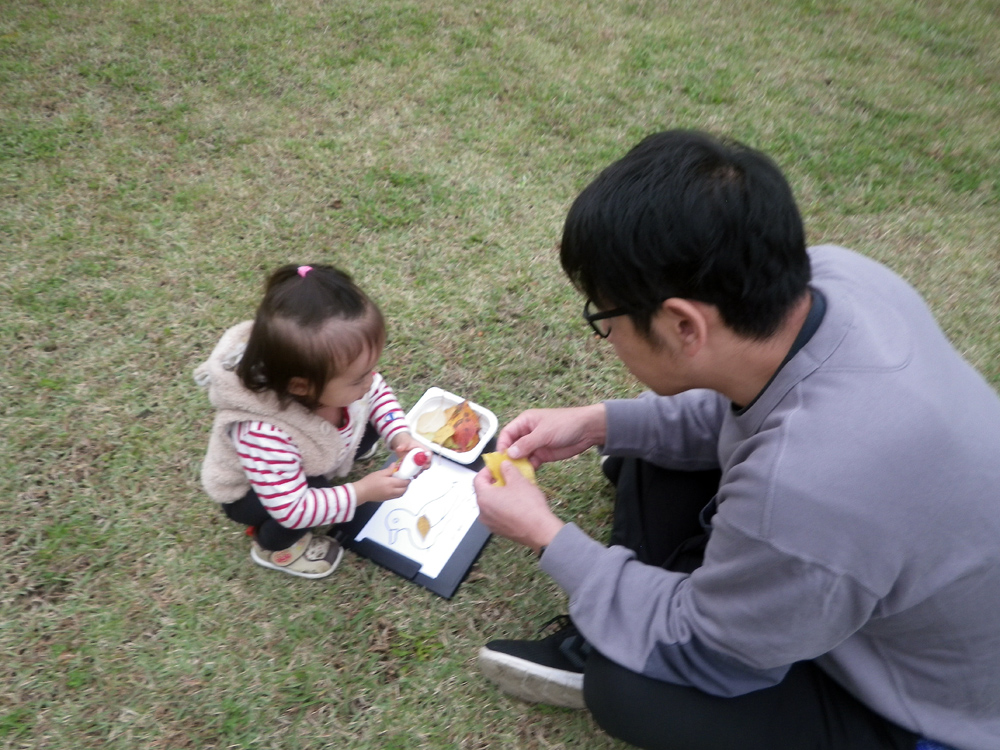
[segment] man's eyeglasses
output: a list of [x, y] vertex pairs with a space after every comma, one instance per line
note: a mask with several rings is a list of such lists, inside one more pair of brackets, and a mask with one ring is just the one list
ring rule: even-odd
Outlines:
[[609, 323], [599, 323], [599, 321], [606, 321], [609, 319], [627, 314], [626, 310], [622, 308], [615, 308], [611, 310], [594, 312], [590, 312], [591, 302], [588, 298], [585, 304], [583, 312], [583, 317], [591, 327], [596, 335], [602, 339], [607, 338], [611, 331], [611, 327]]

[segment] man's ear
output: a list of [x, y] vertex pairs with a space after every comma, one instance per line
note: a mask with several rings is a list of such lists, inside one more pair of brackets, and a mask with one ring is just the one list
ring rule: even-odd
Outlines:
[[701, 304], [682, 298], [673, 297], [666, 300], [662, 303], [660, 312], [672, 339], [685, 354], [692, 355], [697, 354], [705, 343], [707, 339], [709, 326], [707, 318]]
[[302, 377], [296, 376], [291, 378], [288, 383], [288, 392], [295, 396], [306, 397], [310, 395], [310, 389], [308, 381]]

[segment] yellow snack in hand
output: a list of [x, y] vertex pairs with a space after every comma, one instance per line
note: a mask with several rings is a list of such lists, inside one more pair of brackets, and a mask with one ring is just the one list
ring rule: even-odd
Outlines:
[[487, 467], [490, 471], [497, 485], [502, 486], [506, 485], [501, 472], [501, 463], [505, 460], [510, 461], [520, 472], [525, 477], [533, 484], [537, 484], [535, 474], [534, 467], [528, 459], [524, 458], [514, 459], [508, 456], [506, 452], [494, 452], [492, 453], [486, 453], [482, 456]]

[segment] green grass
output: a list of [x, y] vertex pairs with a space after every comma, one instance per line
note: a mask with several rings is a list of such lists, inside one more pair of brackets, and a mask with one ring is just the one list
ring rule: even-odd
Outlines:
[[[285, 262], [327, 261], [347, 267], [389, 315], [390, 337], [381, 368], [408, 406], [431, 384], [462, 393], [509, 419], [527, 406], [577, 404], [639, 391], [605, 346], [588, 338], [577, 297], [560, 272], [554, 251], [569, 202], [596, 173], [650, 131], [690, 126], [735, 136], [771, 154], [788, 174], [805, 215], [810, 241], [843, 243], [892, 266], [923, 292], [951, 339], [992, 384], [1000, 387], [1000, 20], [993, 0], [786, 2], [452, 2], [424, 0], [196, 0], [186, 3], [127, 0], [5, 0], [0, 18], [0, 499], [4, 520], [0, 530], [0, 748], [617, 748], [584, 713], [522, 704], [500, 695], [477, 673], [475, 651], [490, 637], [524, 636], [567, 603], [526, 551], [494, 539], [453, 601], [447, 602], [351, 555], [328, 581], [285, 580], [250, 563], [245, 537], [204, 498], [196, 480], [211, 413], [190, 375], [225, 327], [252, 314], [266, 271]], [[539, 472], [561, 515], [602, 536], [610, 524], [610, 497], [592, 455]]]

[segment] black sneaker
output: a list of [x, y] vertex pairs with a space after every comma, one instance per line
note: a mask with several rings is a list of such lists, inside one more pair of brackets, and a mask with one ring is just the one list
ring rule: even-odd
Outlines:
[[619, 456], [602, 455], [599, 462], [601, 470], [611, 484], [617, 486], [619, 477], [625, 460]]
[[365, 461], [373, 457], [377, 452], [379, 448], [379, 443], [376, 441], [363, 452], [359, 452], [355, 457], [355, 462]]
[[579, 709], [585, 708], [583, 696], [583, 673], [586, 658], [592, 648], [580, 634], [568, 616], [562, 614], [543, 625], [540, 632], [555, 625], [555, 631], [540, 640], [499, 640], [490, 642], [480, 649], [478, 660], [482, 673], [504, 691], [526, 701]]

